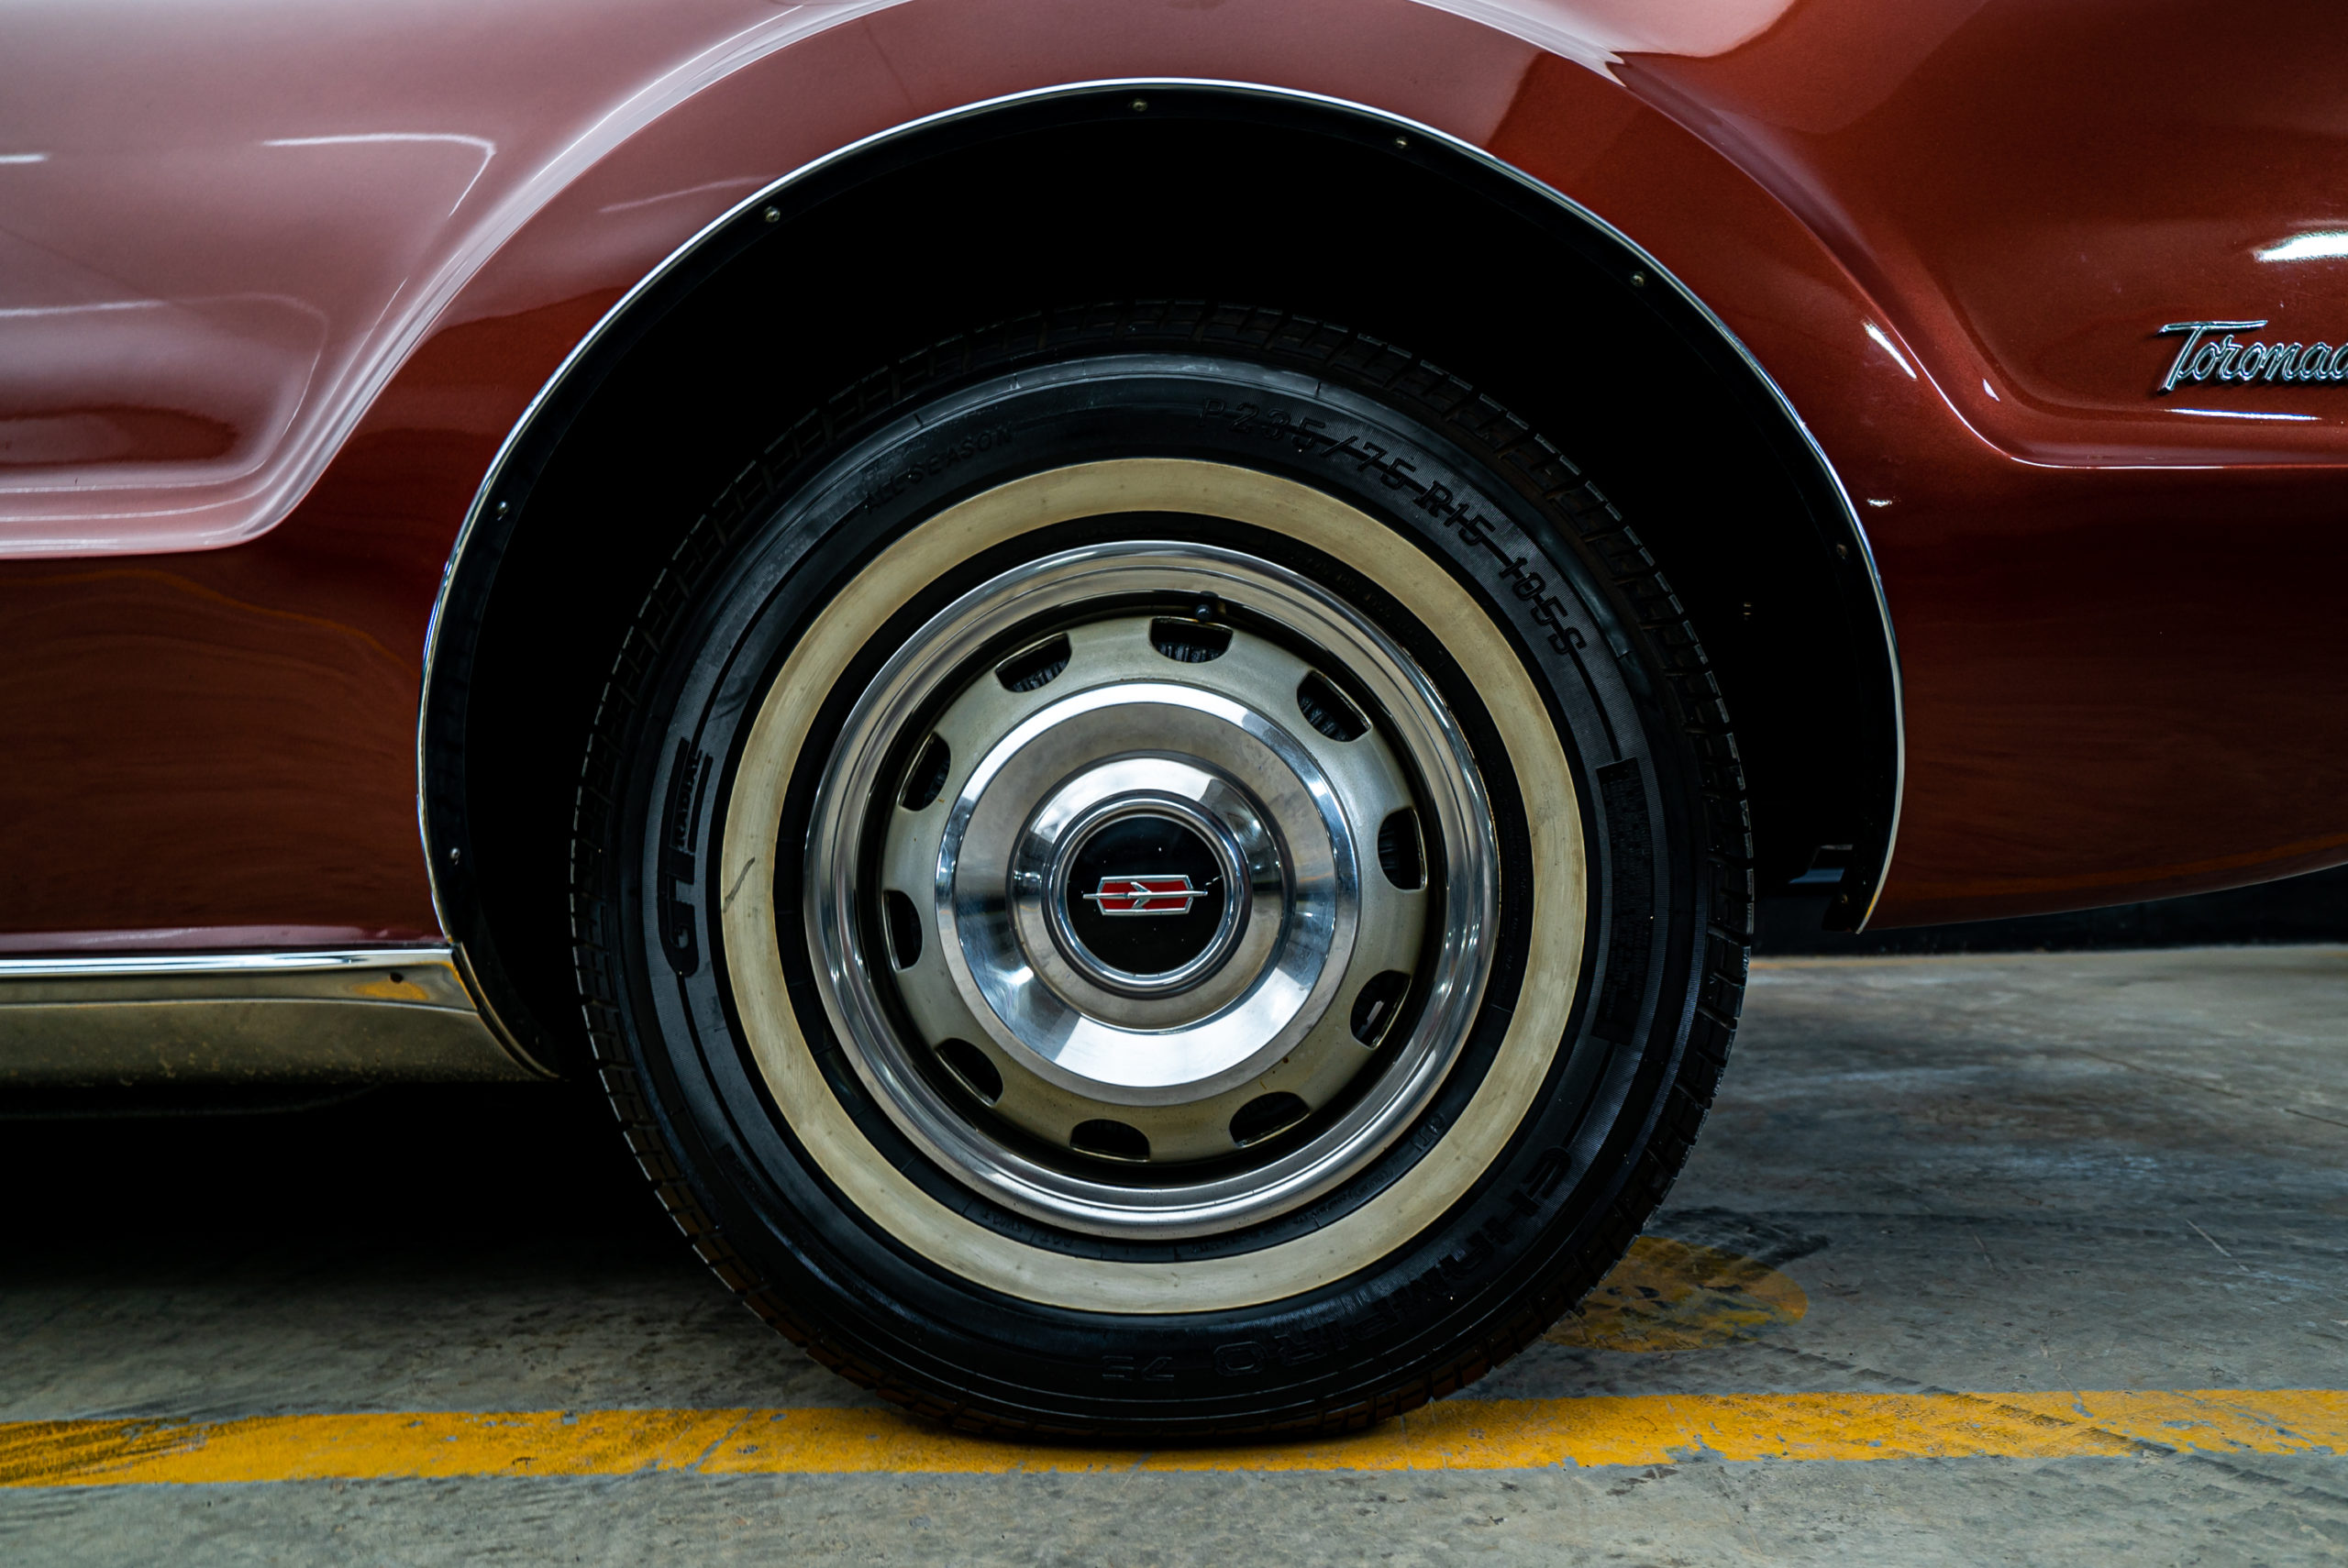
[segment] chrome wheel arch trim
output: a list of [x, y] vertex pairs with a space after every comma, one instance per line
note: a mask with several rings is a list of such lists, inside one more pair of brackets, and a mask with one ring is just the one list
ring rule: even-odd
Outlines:
[[[1881, 634], [1891, 756], [1889, 817], [1866, 904], [1853, 926], [1862, 930], [1871, 919], [1897, 848], [1907, 773], [1904, 678], [1895, 627], [1873, 547], [1841, 475], [1795, 404], [1750, 349], [1699, 294], [1630, 236], [1580, 202], [1462, 137], [1380, 107], [1300, 89], [1213, 78], [1124, 77], [1065, 83], [995, 96], [918, 117], [847, 143], [776, 178], [703, 226], [626, 292], [569, 351], [502, 439], [465, 513], [440, 577], [426, 629], [421, 669], [415, 747], [417, 829], [435, 913], [443, 930], [454, 932], [441, 861], [456, 846], [435, 844], [429, 812], [430, 742], [436, 679], [453, 591], [488, 518], [499, 518], [515, 497], [502, 497], [516, 456], [576, 374], [637, 316], [648, 297], [690, 265], [717, 238], [795, 186], [874, 151], [947, 127], [1023, 106], [1112, 93], [1173, 91], [1213, 93], [1335, 112], [1424, 141], [1472, 164], [1589, 227], [1694, 311], [1752, 377], [1822, 477], [1857, 553]], [[488, 997], [482, 993], [482, 1012], [504, 1036]]]

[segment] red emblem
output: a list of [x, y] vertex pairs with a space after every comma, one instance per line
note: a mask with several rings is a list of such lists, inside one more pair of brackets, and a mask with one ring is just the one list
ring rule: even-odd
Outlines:
[[1113, 916], [1174, 915], [1188, 913], [1194, 900], [1204, 896], [1207, 889], [1194, 887], [1187, 875], [1103, 877], [1097, 890], [1080, 896], [1095, 903], [1101, 913]]

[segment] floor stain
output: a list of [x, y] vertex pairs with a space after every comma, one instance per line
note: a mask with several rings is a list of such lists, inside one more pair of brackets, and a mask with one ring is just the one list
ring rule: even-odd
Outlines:
[[1808, 1297], [1790, 1277], [1755, 1259], [1720, 1249], [1658, 1237], [1642, 1237], [1584, 1302], [1546, 1333], [1549, 1341], [1565, 1346], [1647, 1353], [1700, 1349], [1754, 1338], [1800, 1320], [1808, 1312]]

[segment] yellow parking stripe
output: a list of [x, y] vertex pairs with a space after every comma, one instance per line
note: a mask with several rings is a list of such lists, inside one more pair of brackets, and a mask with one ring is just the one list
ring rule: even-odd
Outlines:
[[1025, 1444], [963, 1437], [879, 1409], [693, 1409], [496, 1413], [305, 1414], [200, 1423], [108, 1420], [0, 1423], [0, 1485], [20, 1487], [526, 1475], [612, 1475], [689, 1469], [705, 1474], [906, 1473], [1467, 1470], [1664, 1463], [1704, 1454], [1729, 1461], [2116, 1456], [2184, 1451], [2283, 1454], [2348, 1452], [2348, 1392], [2318, 1389], [1907, 1395], [1861, 1394], [1664, 1396], [1444, 1402], [1364, 1433], [1334, 1441], [1143, 1452]]

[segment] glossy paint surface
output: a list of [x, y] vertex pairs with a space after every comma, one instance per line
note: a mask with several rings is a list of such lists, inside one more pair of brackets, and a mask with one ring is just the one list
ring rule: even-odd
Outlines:
[[2205, 383], [2155, 395], [2182, 340], [2158, 329], [2179, 320], [2265, 319], [2269, 340], [2348, 342], [2348, 111], [2336, 85], [2348, 59], [2348, 13], [2319, 4], [2240, 8], [2170, 0], [2055, 6], [1939, 0], [1898, 7], [1809, 3], [1766, 34], [1712, 59], [1636, 57], [1619, 69], [1631, 89], [1720, 148], [1803, 220], [1878, 309], [1869, 338], [1930, 394], [1900, 413], [1811, 383], [1798, 396], [1859, 502], [1882, 567], [1900, 637], [1908, 695], [1909, 775], [1901, 838], [1877, 921], [1957, 919], [2161, 896], [2308, 869], [2348, 858], [2348, 811], [2338, 802], [2348, 729], [2337, 721], [2348, 641], [2334, 603], [2347, 558], [2338, 466], [2348, 454], [2348, 384]]
[[2330, 722], [2348, 647], [2324, 601], [2343, 563], [2337, 517], [2348, 386], [2210, 386], [2155, 399], [2171, 320], [2269, 317], [2283, 338], [2348, 338], [2348, 260], [2301, 237], [2342, 229], [2348, 117], [2329, 107], [2348, 36], [2327, 7], [2136, 4], [1568, 4], [1564, 0], [1226, 0], [1217, 6], [938, 0], [779, 9], [759, 4], [286, 7], [227, 0], [172, 12], [63, 4], [13, 11], [0, 54], [0, 727], [19, 764], [0, 779], [0, 813], [21, 829], [0, 944], [19, 950], [414, 940], [437, 927], [415, 833], [412, 741], [425, 631], [446, 557], [492, 454], [567, 352], [625, 290], [728, 206], [805, 162], [928, 113], [1062, 82], [1146, 76], [1263, 82], [1376, 105], [1487, 148], [1623, 228], [1705, 299], [1784, 389], [1842, 472], [1875, 545], [1901, 640], [1910, 722], [1906, 807], [1879, 921], [1979, 917], [2189, 890], [2348, 859], [2348, 814], [2333, 802], [2348, 728]]
[[[125, 0], [16, 6], [0, 29], [0, 553], [203, 548], [254, 536], [284, 516], [462, 283], [537, 211], [599, 158], [712, 82], [803, 37], [874, 8], [874, 2], [779, 7], [755, 0], [469, 6], [447, 0], [291, 6], [277, 0], [219, 0], [162, 8]], [[634, 210], [610, 215], [606, 236], [624, 237]]]

